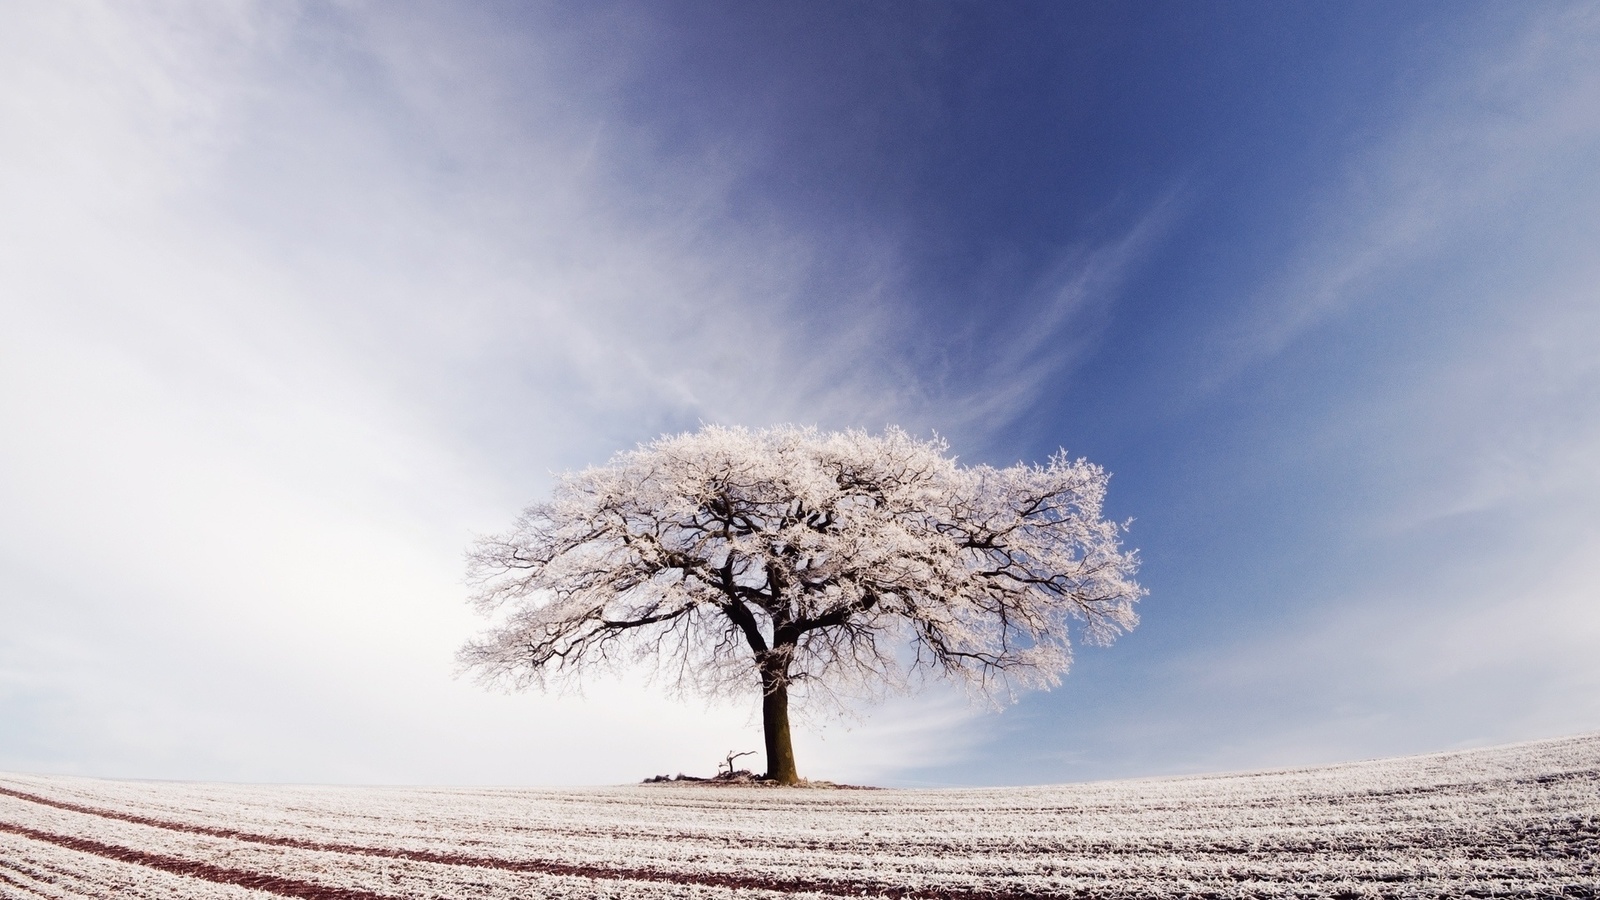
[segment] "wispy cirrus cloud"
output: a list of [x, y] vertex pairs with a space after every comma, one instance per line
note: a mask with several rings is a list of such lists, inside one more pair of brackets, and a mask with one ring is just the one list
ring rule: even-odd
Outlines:
[[[1492, 253], [1510, 230], [1541, 226], [1550, 217], [1582, 208], [1573, 200], [1593, 189], [1587, 173], [1600, 132], [1600, 74], [1591, 63], [1600, 28], [1591, 9], [1569, 6], [1548, 8], [1516, 20], [1508, 33], [1495, 32], [1492, 21], [1473, 34], [1474, 45], [1453, 56], [1435, 52], [1434, 65], [1416, 70], [1389, 114], [1390, 125], [1354, 151], [1321, 195], [1298, 201], [1304, 212], [1291, 218], [1301, 239], [1278, 275], [1259, 289], [1252, 309], [1223, 340], [1210, 380], [1216, 384], [1249, 365], [1283, 352], [1294, 342], [1336, 317], [1372, 312], [1386, 303], [1406, 303], [1392, 288], [1419, 272], [1446, 275], [1434, 269], [1475, 244], [1480, 253]], [[1567, 228], [1544, 233], [1560, 246], [1584, 232]]]
[[[1248, 469], [1277, 490], [1259, 495], [1246, 515], [1276, 523], [1252, 535], [1248, 521], [1232, 535], [1264, 549], [1198, 588], [1173, 585], [1232, 629], [1158, 661], [1166, 724], [1102, 715], [1141, 744], [1194, 747], [1190, 769], [1334, 760], [1574, 732], [1596, 727], [1592, 559], [1600, 558], [1593, 512], [1600, 484], [1600, 312], [1594, 301], [1600, 266], [1593, 249], [1600, 229], [1600, 87], [1600, 16], [1576, 6], [1543, 8], [1425, 71], [1391, 120], [1293, 219], [1298, 238], [1279, 275], [1256, 287], [1244, 312], [1205, 341], [1205, 402], [1256, 410], [1237, 424], [1245, 440], [1217, 470]], [[1292, 551], [1295, 567], [1268, 554]]]
[[[1013, 388], [1000, 413], [1013, 415], [1037, 379], [1016, 387], [1005, 369], [931, 392], [904, 351], [903, 321], [912, 316], [893, 242], [811, 232], [781, 214], [730, 210], [742, 149], [665, 150], [617, 99], [628, 55], [593, 50], [639, 38], [620, 20], [539, 13], [504, 29], [488, 15], [446, 16], [437, 9], [299, 8], [245, 2], [172, 6], [88, 3], [17, 6], [0, 36], [0, 151], [1, 290], [9, 324], [0, 337], [4, 534], [6, 709], [53, 710], [37, 729], [60, 746], [5, 749], [12, 764], [168, 776], [580, 781], [627, 764], [545, 745], [539, 775], [516, 775], [537, 716], [604, 731], [634, 715], [664, 722], [663, 745], [700, 746], [708, 733], [743, 734], [744, 711], [659, 711], [653, 694], [618, 694], [610, 711], [565, 701], [488, 699], [448, 676], [453, 647], [476, 627], [459, 605], [459, 553], [472, 531], [497, 528], [558, 469], [595, 462], [635, 441], [703, 420], [963, 429], [996, 412], [996, 382]], [[488, 749], [466, 753], [427, 721], [465, 721]], [[372, 741], [412, 749], [368, 763]], [[1059, 328], [1071, 298], [1043, 324]]]
[[[1118, 303], [1170, 246], [1210, 227], [1205, 160], [1170, 164], [1146, 128], [1111, 119], [1135, 164], [1095, 170], [1105, 185], [1037, 178], [1105, 118], [1037, 128], [1037, 113], [1122, 106], [1126, 92], [1097, 93], [1043, 41], [1010, 77], [965, 71], [951, 20], [818, 26], [806, 54], [862, 32], [843, 75], [822, 57], [781, 65], [743, 53], [661, 93], [638, 91], [684, 64], [661, 40], [666, 13], [587, 5], [533, 9], [84, 2], [10, 6], [0, 36], [0, 417], [0, 606], [0, 705], [30, 736], [0, 739], [0, 762], [117, 774], [386, 780], [583, 781], [660, 766], [694, 768], [749, 737], [745, 711], [670, 707], [653, 693], [600, 684], [588, 703], [488, 696], [449, 676], [453, 647], [477, 626], [459, 603], [459, 553], [472, 532], [499, 528], [558, 471], [698, 421], [938, 429], [969, 459], [1076, 428], [1043, 408], [1091, 401], [1146, 481], [1152, 574], [1166, 573], [1144, 626], [1113, 652], [1144, 675], [1119, 694], [1087, 653], [1068, 688], [1009, 719], [1006, 779], [1065, 777], [1016, 762], [1084, 697], [1128, 710], [1124, 764], [1195, 749], [1230, 767], [1226, 691], [1247, 707], [1261, 760], [1289, 745], [1329, 748], [1326, 723], [1407, 719], [1418, 742], [1459, 740], [1451, 681], [1499, 679], [1538, 699], [1504, 729], [1578, 723], [1593, 669], [1569, 637], [1583, 634], [1597, 445], [1595, 273], [1600, 26], [1584, 7], [1481, 11], [1449, 41], [1424, 42], [1316, 190], [1216, 221], [1276, 231], [1253, 280], [1228, 282], [1211, 248], [1129, 321]], [[888, 776], [898, 758], [943, 781], [976, 778], [946, 751], [990, 753], [950, 739], [963, 717], [935, 697], [808, 749], [831, 774]], [[1122, 216], [1055, 215], [1039, 197], [1106, 198], [1171, 183], [1170, 195]], [[871, 202], [768, 181], [873, 157], [840, 183], [878, 191]], [[746, 116], [697, 93], [726, 71], [769, 74]], [[1004, 116], [970, 115], [987, 83], [1032, 88], [1040, 71], [1061, 81]], [[1164, 72], [1141, 87], [1158, 113], [1184, 71], [1234, 86], [1210, 64]], [[993, 51], [1038, 22], [976, 16]], [[1505, 617], [1519, 622], [1518, 639], [1462, 660]], [[687, 14], [676, 38], [698, 41], [722, 20]], [[796, 126], [764, 87], [812, 102]], [[1105, 353], [1119, 363], [1083, 397], [1076, 386]], [[1376, 727], [1341, 748], [1364, 753], [1400, 731]], [[827, 151], [791, 170], [777, 157], [815, 144]], [[1212, 137], [1186, 110], [1160, 126]], [[969, 261], [997, 277], [942, 279]], [[877, 734], [908, 746], [888, 758], [870, 748]], [[659, 746], [637, 748], [638, 721], [651, 722]], [[986, 244], [967, 217], [1009, 232]], [[1339, 647], [1382, 630], [1359, 654]]]

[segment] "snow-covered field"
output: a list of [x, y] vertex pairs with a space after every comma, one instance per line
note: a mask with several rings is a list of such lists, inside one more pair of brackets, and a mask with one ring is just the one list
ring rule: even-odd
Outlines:
[[433, 898], [833, 896], [992, 898], [1045, 897], [1600, 897], [1600, 734], [1483, 750], [1262, 773], [1005, 789], [918, 791], [795, 790], [672, 784], [562, 790], [303, 787], [109, 781], [19, 774], [0, 775], [0, 897], [299, 898]]

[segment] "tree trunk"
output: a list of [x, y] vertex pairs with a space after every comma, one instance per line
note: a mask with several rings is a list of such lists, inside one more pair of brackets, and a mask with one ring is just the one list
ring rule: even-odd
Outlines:
[[775, 671], [773, 666], [764, 664], [761, 671], [764, 694], [762, 707], [767, 766], [766, 778], [788, 786], [799, 782], [793, 751], [788, 714], [787, 672]]

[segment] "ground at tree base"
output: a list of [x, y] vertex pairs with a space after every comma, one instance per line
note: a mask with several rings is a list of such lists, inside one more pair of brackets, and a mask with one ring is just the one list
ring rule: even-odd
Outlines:
[[377, 788], [128, 782], [23, 774], [0, 775], [0, 898], [227, 898], [231, 900], [422, 900], [428, 898], [880, 897], [1015, 900], [1022, 898], [1315, 898], [1600, 897], [1600, 734], [1502, 747], [1303, 769], [1021, 788], [944, 790], [790, 791], [748, 784], [681, 782], [585, 789]]
[[843, 790], [880, 790], [872, 786], [844, 784], [822, 780], [801, 779], [795, 783], [787, 785], [749, 770], [742, 769], [731, 772], [723, 772], [707, 777], [688, 775], [681, 773], [671, 776], [661, 774], [644, 779], [641, 784], [660, 784], [701, 785], [715, 787], [741, 786], [746, 787], [780, 787]]

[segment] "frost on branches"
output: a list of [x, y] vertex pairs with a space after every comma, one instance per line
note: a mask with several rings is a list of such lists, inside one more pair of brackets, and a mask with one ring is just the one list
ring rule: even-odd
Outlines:
[[1100, 517], [1108, 475], [1098, 466], [1057, 453], [1047, 465], [959, 466], [942, 440], [918, 440], [901, 431], [828, 433], [789, 425], [763, 430], [709, 426], [696, 433], [664, 437], [596, 467], [562, 476], [550, 500], [527, 508], [508, 533], [479, 539], [468, 553], [473, 607], [498, 623], [460, 651], [460, 660], [487, 681], [542, 688], [598, 665], [652, 661], [676, 688], [711, 695], [761, 691], [768, 779], [797, 782], [788, 719], [790, 688], [827, 696], [903, 688], [912, 674], [925, 671], [956, 677], [994, 698], [1013, 688], [1055, 685], [1070, 663], [1069, 624], [1091, 643], [1107, 643], [1136, 624], [1136, 553], [1119, 547], [1120, 527]]

